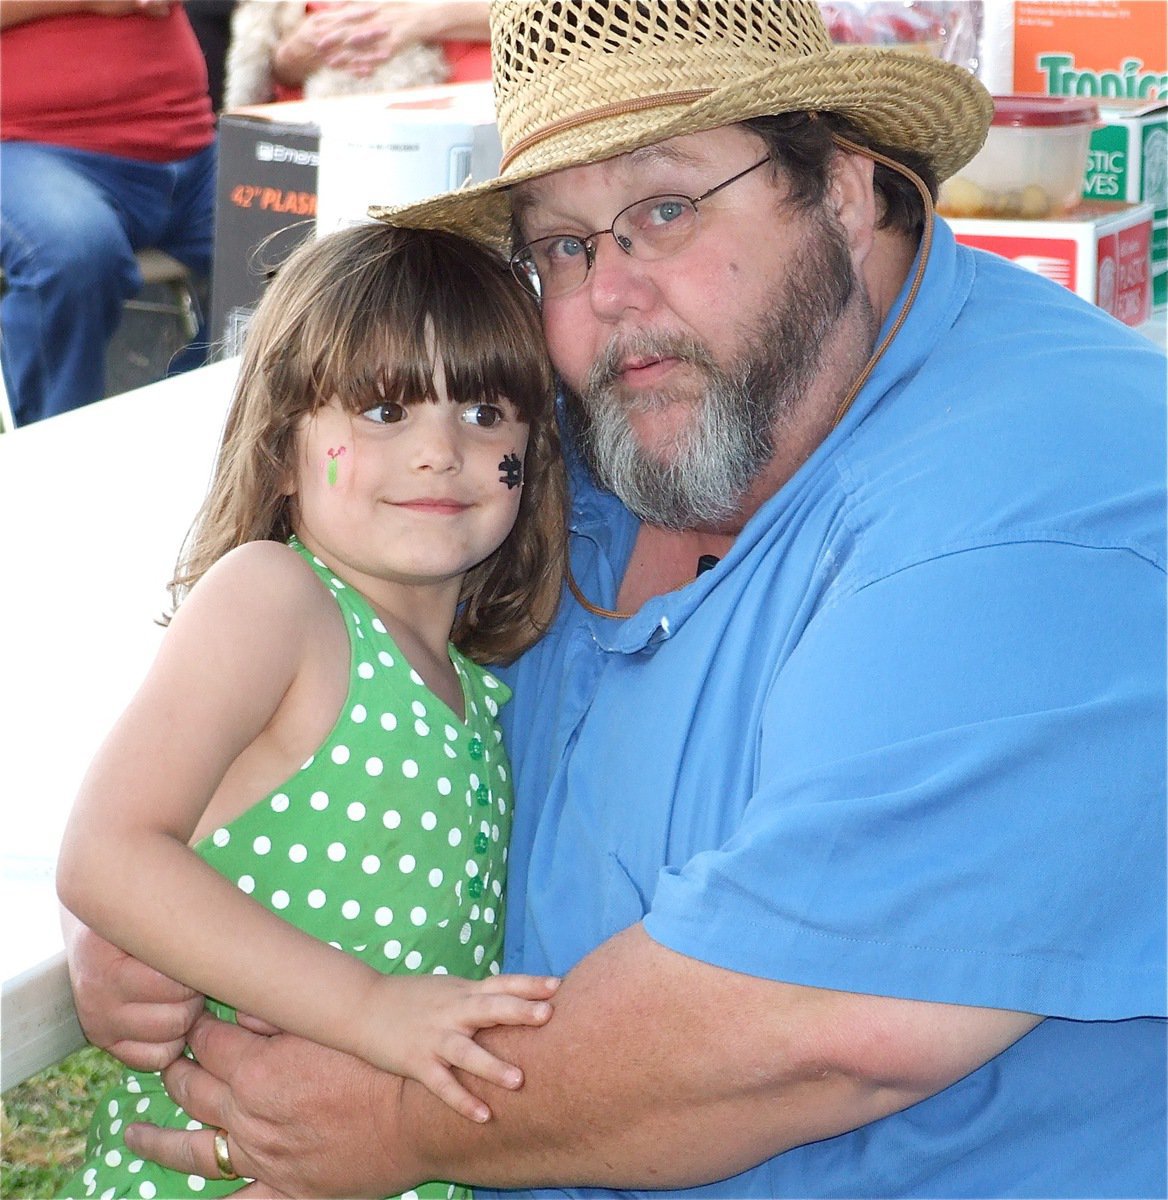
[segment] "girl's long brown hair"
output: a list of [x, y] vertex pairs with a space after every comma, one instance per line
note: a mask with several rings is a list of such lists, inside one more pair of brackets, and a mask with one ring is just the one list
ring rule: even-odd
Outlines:
[[566, 484], [553, 412], [554, 382], [535, 305], [494, 254], [454, 235], [367, 223], [301, 245], [288, 259], [266, 292], [248, 328], [241, 367], [207, 496], [186, 540], [169, 591], [175, 607], [213, 564], [234, 547], [253, 540], [285, 540], [292, 534], [293, 500], [284, 492], [295, 471], [295, 432], [298, 422], [334, 397], [355, 414], [389, 401], [408, 403], [437, 400], [433, 384], [434, 348], [443, 365], [449, 399], [458, 403], [509, 399], [530, 429], [517, 523], [501, 547], [466, 574], [452, 640], [479, 662], [507, 662], [536, 640], [549, 625], [559, 599], [565, 558]]

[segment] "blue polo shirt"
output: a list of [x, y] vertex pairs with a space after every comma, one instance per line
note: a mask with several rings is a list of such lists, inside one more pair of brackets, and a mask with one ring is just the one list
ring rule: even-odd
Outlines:
[[[903, 327], [842, 423], [752, 520], [716, 568], [623, 621], [595, 617], [566, 597], [553, 631], [506, 674], [516, 696], [505, 713], [517, 786], [507, 935], [509, 970], [564, 972], [611, 935], [637, 921], [665, 947], [730, 970], [806, 986], [1039, 1013], [1049, 1018], [1000, 1056], [936, 1096], [854, 1132], [792, 1150], [730, 1180], [692, 1190], [707, 1196], [1165, 1196], [1165, 1060], [1165, 359], [1152, 345], [1059, 287], [990, 255], [960, 247], [939, 221], [923, 287]], [[572, 560], [575, 577], [592, 602], [613, 607], [637, 525], [614, 498], [596, 491], [576, 470]]]

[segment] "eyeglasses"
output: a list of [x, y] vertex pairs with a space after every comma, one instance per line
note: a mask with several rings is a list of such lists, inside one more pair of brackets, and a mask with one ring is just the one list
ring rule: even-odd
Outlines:
[[511, 269], [522, 285], [538, 299], [545, 300], [565, 296], [583, 284], [595, 261], [597, 240], [603, 233], [611, 233], [616, 243], [626, 254], [643, 261], [661, 260], [676, 254], [692, 241], [698, 230], [698, 204], [770, 161], [769, 155], [696, 197], [670, 194], [652, 196], [633, 203], [617, 214], [610, 227], [584, 236], [557, 234], [537, 239], [521, 247], [510, 259]]

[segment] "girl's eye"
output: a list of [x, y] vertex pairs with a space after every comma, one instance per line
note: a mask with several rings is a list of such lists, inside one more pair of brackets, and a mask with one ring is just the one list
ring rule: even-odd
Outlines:
[[396, 402], [387, 402], [366, 410], [362, 413], [363, 417], [376, 422], [385, 424], [396, 423], [404, 420], [406, 413], [406, 407]]
[[485, 402], [466, 406], [462, 412], [462, 419], [465, 423], [486, 429], [493, 428], [505, 420], [505, 415], [502, 409], [497, 405]]

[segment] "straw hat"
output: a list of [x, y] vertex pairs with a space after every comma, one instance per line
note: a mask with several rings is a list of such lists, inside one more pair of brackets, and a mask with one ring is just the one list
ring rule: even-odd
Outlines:
[[495, 0], [491, 7], [491, 44], [497, 121], [503, 152], [498, 178], [413, 204], [371, 207], [370, 216], [401, 226], [451, 230], [504, 249], [509, 233], [508, 186], [556, 171], [602, 160], [676, 136], [712, 129], [754, 117], [795, 110], [828, 111], [844, 115], [877, 142], [918, 152], [932, 161], [939, 180], [947, 178], [974, 156], [984, 140], [994, 108], [987, 90], [966, 70], [923, 53], [832, 45], [816, 0]]

